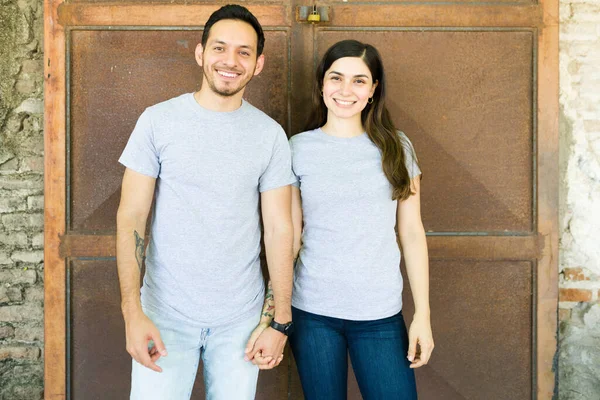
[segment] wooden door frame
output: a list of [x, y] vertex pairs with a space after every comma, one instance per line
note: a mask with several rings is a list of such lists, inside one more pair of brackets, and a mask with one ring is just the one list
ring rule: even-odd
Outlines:
[[[455, 5], [459, 10], [449, 11], [446, 5], [408, 4], [388, 8], [380, 4], [353, 6], [353, 17], [343, 4], [333, 7], [334, 25], [344, 26], [346, 18], [364, 18], [360, 23], [366, 26], [461, 27], [495, 26], [534, 29], [537, 33], [537, 72], [534, 98], [537, 105], [537, 124], [533, 129], [537, 133], [535, 167], [536, 203], [535, 215], [538, 234], [526, 238], [498, 237], [492, 243], [484, 238], [456, 236], [450, 245], [446, 237], [442, 247], [440, 237], [428, 236], [431, 256], [466, 255], [477, 258], [499, 253], [505, 254], [515, 248], [511, 243], [518, 239], [524, 258], [537, 259], [534, 306], [537, 313], [534, 328], [534, 399], [552, 399], [555, 388], [555, 373], [553, 363], [557, 345], [558, 269], [558, 95], [558, 0], [542, 0], [538, 3], [519, 5], [503, 5], [495, 3]], [[197, 26], [198, 21], [205, 21], [217, 6], [196, 5], [93, 3], [66, 3], [62, 0], [44, 0], [44, 44], [45, 140], [45, 229], [44, 249], [45, 269], [45, 357], [45, 399], [66, 399], [68, 390], [67, 364], [69, 357], [67, 342], [67, 303], [66, 264], [70, 256], [86, 255], [91, 243], [105, 255], [115, 255], [114, 236], [91, 236], [67, 232], [66, 210], [67, 206], [67, 87], [66, 83], [67, 37], [69, 27], [113, 26]], [[290, 25], [295, 11], [280, 5], [266, 5], [247, 5], [264, 25]]]

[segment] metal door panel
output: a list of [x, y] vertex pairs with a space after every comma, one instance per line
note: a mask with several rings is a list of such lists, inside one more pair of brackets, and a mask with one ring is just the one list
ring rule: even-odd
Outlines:
[[[70, 114], [70, 207], [71, 229], [76, 231], [115, 232], [116, 211], [120, 197], [120, 184], [124, 169], [117, 161], [139, 116], [145, 108], [184, 93], [198, 90], [202, 77], [202, 71], [194, 59], [194, 49], [201, 38], [202, 30], [74, 30], [71, 37]], [[266, 34], [265, 55], [269, 61], [262, 73], [251, 82], [244, 97], [285, 126], [288, 118], [287, 96], [288, 66], [287, 52], [289, 37], [285, 30], [268, 30]]]
[[424, 224], [428, 232], [531, 232], [533, 223], [533, 114], [533, 32], [503, 31], [368, 30], [323, 30], [318, 31], [316, 44], [319, 57], [331, 44], [350, 37], [372, 44], [381, 52], [384, 62], [388, 87], [388, 107], [398, 127], [406, 133], [413, 142], [420, 160], [424, 178], [422, 196]]
[[[266, 70], [250, 84], [246, 98], [280, 122], [290, 134], [298, 133], [306, 114], [315, 63], [329, 43], [352, 36], [377, 45], [385, 60], [390, 87], [388, 103], [396, 122], [413, 140], [423, 167], [423, 212], [431, 258], [432, 315], [437, 346], [431, 364], [416, 372], [421, 399], [499, 398], [551, 399], [554, 382], [552, 362], [556, 344], [557, 230], [558, 0], [482, 3], [469, 1], [449, 2], [362, 1], [358, 3], [323, 0], [318, 6], [329, 7], [329, 22], [313, 25], [295, 21], [296, 7], [308, 5], [297, 0], [268, 0], [246, 4], [266, 27]], [[191, 55], [208, 15], [225, 2], [134, 0], [130, 2], [45, 0], [45, 352], [45, 397], [50, 398], [103, 398], [109, 388], [112, 398], [127, 397], [129, 358], [125, 353], [114, 257], [114, 225], [122, 168], [116, 162], [140, 112], [149, 105], [197, 88], [201, 75]], [[257, 398], [302, 398], [298, 375], [288, 349], [284, 366], [260, 375]], [[110, 342], [112, 354], [93, 354], [96, 340]], [[361, 398], [350, 370], [349, 399]], [[412, 306], [407, 286], [404, 313], [409, 320]], [[202, 398], [202, 381], [198, 378], [193, 398]], [[105, 336], [99, 336], [100, 326], [108, 327]]]
[[[417, 370], [418, 385], [422, 400], [433, 400], [458, 395], [465, 399], [479, 400], [484, 393], [486, 399], [522, 399], [531, 398], [532, 393], [531, 376], [533, 372], [531, 348], [534, 344], [533, 311], [535, 302], [533, 264], [529, 261], [480, 261], [443, 259], [430, 262], [431, 276], [430, 287], [432, 327], [436, 343], [433, 359], [425, 368]], [[414, 311], [411, 291], [405, 274], [405, 282], [403, 315], [409, 325]], [[436, 392], [421, 393], [421, 389], [433, 384], [437, 387]]]

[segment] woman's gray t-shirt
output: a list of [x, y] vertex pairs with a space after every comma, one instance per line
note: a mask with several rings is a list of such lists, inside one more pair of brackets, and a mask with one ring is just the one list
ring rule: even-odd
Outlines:
[[[296, 308], [320, 315], [351, 320], [374, 320], [391, 316], [401, 311], [403, 281], [400, 271], [400, 253], [395, 234], [397, 201], [392, 200], [392, 187], [382, 169], [380, 151], [365, 134], [350, 138], [333, 137], [318, 129], [294, 135], [290, 140], [292, 155], [292, 167], [301, 191], [304, 224], [301, 250], [296, 264], [292, 304]], [[416, 162], [412, 145], [406, 136], [400, 132], [404, 138], [407, 169], [411, 178], [421, 173]]]

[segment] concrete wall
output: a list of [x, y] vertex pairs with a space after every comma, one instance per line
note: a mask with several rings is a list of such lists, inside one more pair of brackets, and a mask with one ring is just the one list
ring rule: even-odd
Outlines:
[[[0, 0], [0, 399], [38, 399], [42, 397], [43, 385], [43, 146], [42, 121], [43, 113], [42, 0]], [[562, 0], [561, 5], [560, 70], [561, 135], [560, 150], [561, 181], [560, 200], [560, 308], [559, 399], [600, 399], [600, 77], [600, 0]]]
[[40, 399], [43, 392], [43, 154], [43, 38], [42, 0], [24, 0], [14, 1], [0, 0], [0, 399]]

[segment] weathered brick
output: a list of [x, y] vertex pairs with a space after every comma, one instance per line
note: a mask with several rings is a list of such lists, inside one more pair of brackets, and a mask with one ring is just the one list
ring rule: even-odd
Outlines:
[[13, 262], [10, 258], [9, 254], [5, 251], [0, 251], [0, 265], [5, 265], [12, 264]]
[[584, 66], [589, 63], [589, 61], [596, 59], [600, 53], [600, 43], [580, 42], [567, 42], [568, 44], [564, 46], [566, 51], [572, 58], [576, 58]]
[[6, 230], [15, 230], [32, 229], [30, 228], [38, 229], [43, 228], [44, 222], [43, 214], [39, 213], [34, 214], [18, 213], [8, 214], [2, 215], [2, 223]]
[[8, 190], [19, 189], [43, 189], [43, 179], [41, 176], [28, 174], [29, 175], [0, 175], [0, 187], [4, 189], [10, 189]]
[[31, 98], [24, 101], [15, 109], [15, 113], [41, 114], [43, 114], [43, 100], [39, 99]]
[[582, 268], [565, 268], [563, 271], [564, 278], [567, 280], [572, 281], [578, 281], [589, 280], [589, 278], [585, 276], [584, 272], [583, 272]]
[[5, 172], [3, 173], [12, 172], [16, 172], [18, 168], [19, 162], [19, 161], [16, 157], [5, 162], [0, 165], [0, 171]]
[[43, 365], [34, 363], [33, 364], [25, 365], [15, 365], [13, 371], [15, 377], [19, 377], [31, 375], [38, 375], [43, 374]]
[[0, 233], [0, 243], [2, 243], [6, 246], [28, 246], [28, 239], [26, 234], [22, 232], [14, 232], [9, 234], [7, 233]]
[[15, 198], [0, 198], [0, 213], [9, 213], [21, 211], [26, 211], [26, 204], [22, 198], [17, 197]]
[[7, 292], [11, 302], [19, 302], [23, 301], [23, 292], [19, 284], [14, 286], [11, 286], [7, 288]]
[[43, 251], [37, 250], [35, 251], [16, 251], [12, 253], [11, 258], [15, 261], [25, 262], [30, 263], [39, 263], [43, 261], [44, 254]]
[[19, 302], [23, 300], [23, 295], [20, 286], [0, 286], [0, 303]]
[[23, 60], [21, 72], [27, 74], [37, 75], [43, 72], [43, 61], [41, 60], [25, 60], [24, 62]]
[[28, 95], [34, 93], [36, 90], [36, 81], [33, 79], [28, 77], [26, 78], [19, 79], [15, 85], [15, 88], [17, 92]]
[[559, 296], [559, 301], [582, 302], [587, 302], [591, 301], [592, 295], [591, 290], [587, 289], [562, 288], [560, 287]]
[[22, 305], [9, 305], [0, 307], [0, 322], [14, 322], [37, 321], [41, 320], [43, 317], [43, 313], [42, 308], [37, 304], [33, 305], [27, 304]]
[[[46, 59], [42, 50], [43, 26], [43, 0], [0, 0], [0, 51], [9, 50], [0, 57], [0, 178], [0, 225], [0, 267], [16, 264], [10, 257], [16, 250], [25, 250], [33, 246], [38, 252], [42, 247], [40, 232], [43, 228], [43, 216], [40, 208], [38, 203], [28, 203], [27, 196], [40, 196], [43, 192], [43, 70]], [[11, 287], [1, 284], [3, 296], [12, 297], [21, 292], [28, 303], [0, 306], [0, 331], [0, 359], [5, 360], [0, 362], [0, 399], [21, 400], [32, 400], [43, 399], [43, 349], [39, 341], [43, 341], [43, 311], [39, 299], [43, 276], [33, 279], [38, 285], [32, 290], [26, 290], [30, 283], [18, 284], [13, 280]], [[35, 346], [19, 344], [13, 341], [38, 342]], [[41, 270], [43, 264], [23, 263]], [[21, 199], [17, 207], [13, 207], [17, 198]], [[0, 268], [0, 273], [7, 277], [6, 271]], [[33, 93], [28, 96], [18, 92]], [[9, 204], [4, 199], [11, 199]]]
[[42, 232], [35, 234], [32, 238], [32, 243], [31, 243], [34, 248], [39, 248], [43, 247], [44, 241], [44, 236], [43, 232]]
[[596, 40], [598, 36], [598, 29], [596, 24], [589, 22], [582, 23], [582, 22], [573, 23], [572, 21], [567, 23], [561, 24], [560, 28], [561, 40]]
[[44, 166], [44, 161], [43, 157], [37, 156], [31, 156], [29, 157], [24, 157], [21, 162], [20, 172], [29, 172], [29, 171], [42, 173]]
[[8, 346], [4, 347], [0, 347], [0, 360], [13, 359], [27, 359], [34, 360], [40, 358], [40, 349], [37, 347], [13, 346]]
[[25, 298], [28, 302], [33, 303], [42, 303], [44, 299], [44, 294], [43, 287], [39, 286], [33, 286], [25, 289]]
[[572, 21], [581, 21], [583, 22], [590, 21], [600, 22], [600, 4], [571, 4], [572, 16]]
[[44, 149], [44, 142], [42, 137], [34, 136], [36, 137], [29, 137], [23, 140], [21, 144], [23, 151], [28, 153], [30, 155], [43, 155]]
[[14, 152], [2, 146], [0, 146], [0, 164], [2, 164], [14, 158], [15, 158], [15, 156]]
[[17, 340], [32, 342], [38, 341], [41, 342], [44, 340], [44, 331], [43, 324], [39, 323], [33, 323], [29, 324], [20, 324], [14, 328], [14, 338]]
[[13, 134], [22, 131], [23, 120], [25, 117], [25, 115], [13, 113], [9, 117], [5, 125], [5, 132], [9, 134]]
[[10, 298], [8, 297], [7, 288], [4, 286], [0, 286], [0, 303], [5, 303], [10, 302]]
[[[584, 127], [586, 131], [591, 132], [600, 132], [600, 120], [584, 120]], [[600, 88], [600, 85], [597, 86]]]
[[8, 190], [0, 187], [0, 198], [15, 198], [17, 197], [22, 198], [26, 204], [26, 198], [31, 195], [38, 195], [43, 193], [43, 189], [37, 188], [24, 189], [20, 189]]
[[6, 392], [5, 398], [13, 400], [44, 400], [43, 389], [43, 374], [36, 380], [31, 378], [24, 382], [20, 385], [12, 384]]
[[40, 195], [38, 196], [31, 196], [27, 198], [27, 204], [29, 209], [32, 210], [43, 210], [44, 206], [44, 196]]
[[571, 309], [564, 309], [562, 308], [558, 310], [558, 317], [559, 321], [566, 321], [570, 320], [571, 316]]
[[[31, 137], [37, 144], [41, 144], [43, 149], [43, 117], [40, 115], [31, 115], [27, 117], [29, 118], [24, 119], [23, 124], [24, 130], [34, 133]], [[39, 135], [34, 135], [37, 133]]]
[[1, 326], [0, 327], [0, 340], [7, 339], [14, 337], [15, 331], [14, 327], [13, 327], [9, 325], [3, 325]]
[[8, 269], [0, 270], [0, 283], [8, 283], [12, 285], [17, 284], [27, 284], [31, 285], [35, 283], [37, 279], [37, 273], [35, 270], [18, 268]]

